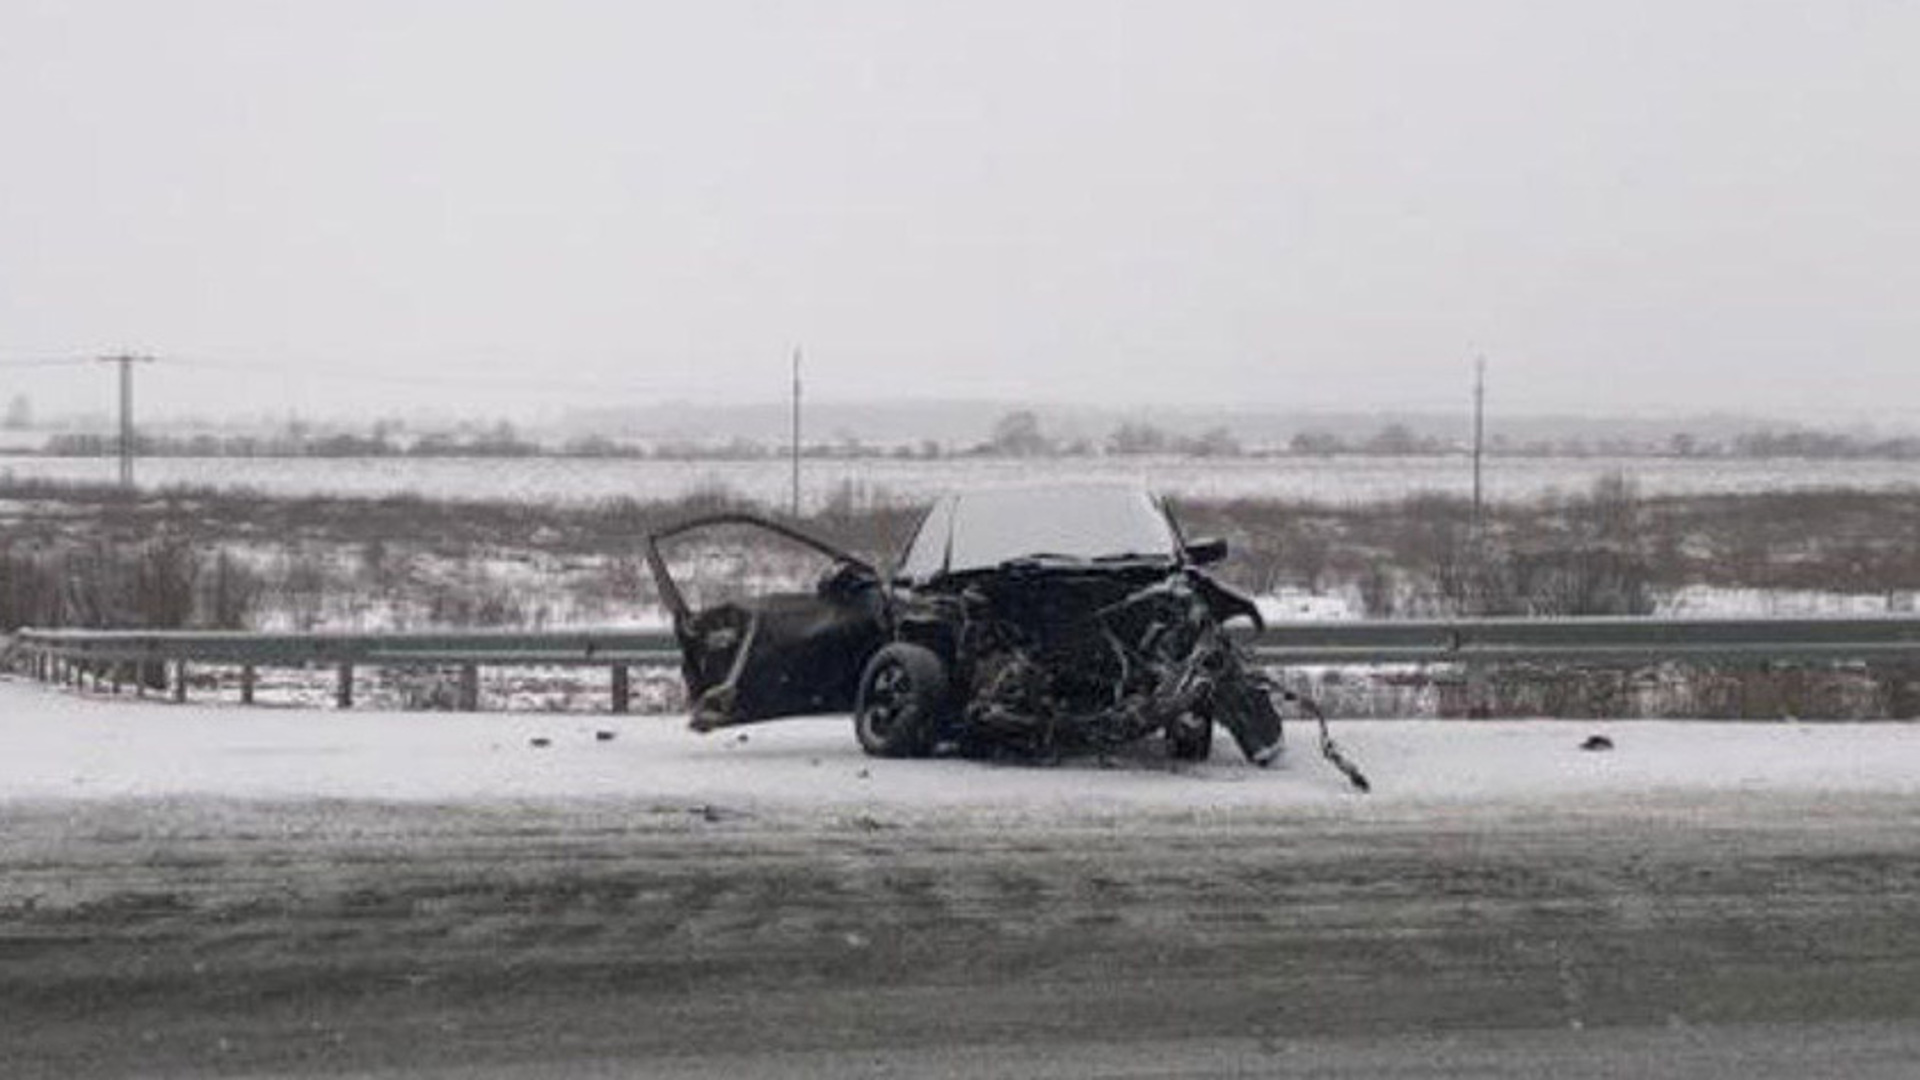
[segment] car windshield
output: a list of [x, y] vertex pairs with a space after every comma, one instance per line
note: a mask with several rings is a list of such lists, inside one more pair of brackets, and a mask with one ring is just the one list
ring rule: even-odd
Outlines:
[[1052, 487], [991, 490], [954, 497], [949, 507], [938, 507], [917, 539], [907, 561], [916, 571], [941, 566], [952, 572], [989, 568], [1017, 559], [1056, 557], [1086, 561], [1132, 557], [1172, 560], [1178, 546], [1169, 521], [1147, 493], [1122, 487]]

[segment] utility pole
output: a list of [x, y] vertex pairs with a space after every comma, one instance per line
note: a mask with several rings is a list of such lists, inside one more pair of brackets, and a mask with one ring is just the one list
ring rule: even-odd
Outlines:
[[[1469, 614], [1484, 617], [1489, 606], [1489, 580], [1487, 547], [1483, 529], [1483, 491], [1482, 474], [1484, 439], [1485, 355], [1476, 355], [1475, 363], [1472, 468], [1472, 504], [1469, 543]], [[1467, 709], [1469, 717], [1485, 717], [1491, 714], [1491, 699], [1484, 665], [1470, 662], [1467, 666]]]
[[134, 486], [133, 462], [136, 451], [133, 394], [133, 364], [138, 363], [152, 363], [153, 357], [123, 353], [99, 358], [100, 362], [117, 364], [119, 368], [119, 436], [118, 445], [119, 467], [119, 485], [130, 492]]
[[1483, 497], [1482, 473], [1484, 434], [1485, 357], [1476, 357], [1474, 396], [1474, 421], [1472, 463], [1472, 526], [1474, 534], [1477, 538], [1481, 530]]
[[801, 413], [802, 392], [801, 371], [801, 350], [797, 345], [792, 354], [791, 477], [791, 515], [797, 520], [801, 512], [801, 450], [802, 442]]

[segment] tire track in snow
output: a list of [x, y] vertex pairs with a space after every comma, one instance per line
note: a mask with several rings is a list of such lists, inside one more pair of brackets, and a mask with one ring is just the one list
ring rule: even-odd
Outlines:
[[1147, 818], [1081, 826], [722, 821], [616, 804], [539, 809], [149, 804], [14, 808], [0, 845], [0, 1059], [9, 1075], [120, 1075], [171, 1067], [207, 1071], [290, 1070], [792, 1050], [1215, 1036], [1269, 1039], [1465, 1030], [1920, 1019], [1920, 808], [1888, 799], [1852, 807], [1721, 808], [1701, 816], [1334, 820], [1272, 816], [1197, 822]]

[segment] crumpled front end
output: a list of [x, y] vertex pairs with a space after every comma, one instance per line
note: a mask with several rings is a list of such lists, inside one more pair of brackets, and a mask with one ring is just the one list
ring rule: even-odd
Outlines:
[[1252, 681], [1234, 643], [1224, 632], [1208, 586], [1196, 584], [1197, 573], [1184, 569], [1157, 574], [1057, 570], [1014, 574], [971, 587], [962, 650], [970, 685], [963, 726], [974, 735], [1041, 754], [1115, 747], [1181, 724], [1221, 722], [1251, 761], [1265, 765], [1277, 757], [1282, 745], [1281, 719], [1262, 687]]

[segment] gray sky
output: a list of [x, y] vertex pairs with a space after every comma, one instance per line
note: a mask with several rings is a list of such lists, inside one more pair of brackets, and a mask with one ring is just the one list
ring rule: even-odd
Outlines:
[[[778, 398], [791, 344], [804, 343], [813, 393], [830, 398], [937, 397], [1440, 408], [1463, 404], [1475, 351], [1490, 357], [1497, 400], [1514, 409], [1761, 412], [1920, 418], [1920, 4], [1907, 0], [1688, 0], [1373, 2], [574, 3], [0, 0], [0, 360], [142, 348], [182, 362], [142, 373], [142, 397], [158, 406], [321, 412], [344, 407], [542, 408], [652, 396]], [[28, 391], [47, 407], [111, 404], [105, 371], [0, 368], [0, 394]]]

